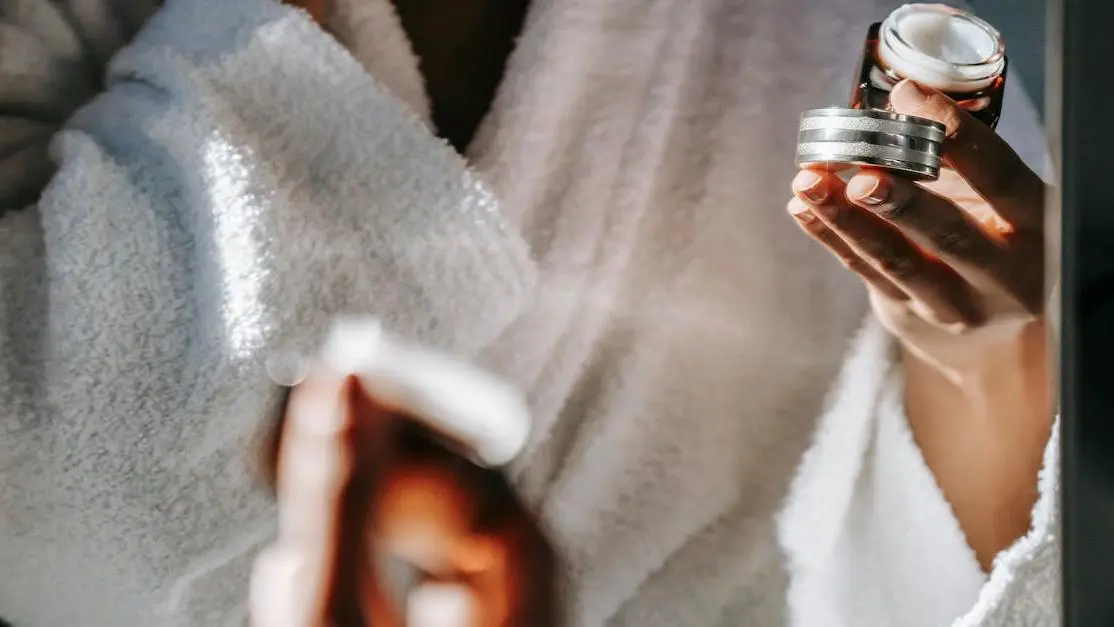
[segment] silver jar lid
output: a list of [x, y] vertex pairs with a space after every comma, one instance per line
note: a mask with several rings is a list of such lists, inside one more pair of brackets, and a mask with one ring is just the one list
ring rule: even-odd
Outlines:
[[929, 119], [878, 110], [831, 107], [806, 111], [801, 116], [798, 139], [797, 156], [798, 166], [818, 164], [867, 166], [901, 173], [922, 180], [934, 180], [939, 177], [943, 143], [946, 132], [944, 125]]

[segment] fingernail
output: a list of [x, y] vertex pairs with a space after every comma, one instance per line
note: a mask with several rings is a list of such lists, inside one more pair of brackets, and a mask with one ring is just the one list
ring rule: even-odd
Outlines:
[[295, 387], [307, 378], [312, 364], [307, 357], [296, 349], [280, 349], [267, 356], [264, 363], [265, 370], [275, 384], [285, 387]]
[[810, 224], [816, 220], [815, 216], [807, 205], [798, 198], [794, 196], [786, 206], [791, 216], [803, 224]]
[[906, 79], [898, 83], [894, 88], [891, 93], [890, 99], [892, 103], [902, 110], [914, 110], [925, 103], [930, 96], [932, 92], [926, 88], [910, 80]]
[[828, 188], [822, 176], [808, 170], [802, 170], [795, 176], [792, 186], [793, 190], [815, 204], [823, 203], [828, 198]]
[[854, 178], [848, 183], [847, 190], [848, 198], [857, 203], [869, 206], [877, 206], [889, 201], [891, 194], [891, 188], [887, 179], [882, 176], [859, 176]]
[[344, 375], [362, 372], [375, 363], [382, 340], [382, 328], [376, 319], [350, 318], [342, 318], [335, 322], [321, 352], [323, 363], [338, 374]]

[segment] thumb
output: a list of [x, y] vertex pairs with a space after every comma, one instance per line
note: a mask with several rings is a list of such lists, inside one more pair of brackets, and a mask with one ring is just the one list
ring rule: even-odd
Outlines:
[[890, 104], [896, 113], [926, 118], [943, 124], [946, 129], [946, 136], [951, 137], [955, 136], [963, 121], [966, 113], [957, 103], [941, 92], [906, 79], [897, 84], [892, 91], [890, 97]]

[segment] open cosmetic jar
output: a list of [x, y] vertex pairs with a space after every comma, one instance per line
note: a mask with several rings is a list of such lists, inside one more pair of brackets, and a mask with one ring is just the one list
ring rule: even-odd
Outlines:
[[924, 180], [938, 179], [944, 130], [940, 124], [927, 119], [893, 114], [889, 98], [893, 88], [904, 78], [941, 91], [981, 121], [993, 128], [1000, 118], [1008, 63], [1002, 37], [993, 26], [972, 14], [941, 4], [913, 3], [898, 8], [884, 20], [869, 27], [851, 96], [850, 107], [818, 109], [805, 112], [801, 119], [798, 143], [798, 166], [826, 163], [835, 169], [850, 165], [882, 168]]

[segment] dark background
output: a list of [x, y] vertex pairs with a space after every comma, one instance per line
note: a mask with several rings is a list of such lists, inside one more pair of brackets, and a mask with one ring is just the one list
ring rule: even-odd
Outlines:
[[1061, 0], [1058, 41], [1053, 43], [1063, 51], [1058, 73], [1059, 98], [1054, 90], [1046, 101], [1046, 109], [1051, 128], [1061, 130], [1061, 186], [1063, 217], [1063, 327], [1061, 348], [1062, 442], [1062, 506], [1065, 627], [1114, 626], [1114, 384], [1114, 243], [1114, 177], [1111, 172], [1114, 125], [1107, 122], [1114, 91], [1107, 60], [1114, 56], [1114, 40], [1108, 28], [1114, 17], [1114, 3], [1109, 0]]
[[[1114, 363], [1114, 225], [1114, 179], [1109, 170], [1114, 161], [1114, 124], [1107, 122], [1114, 91], [1107, 59], [1114, 58], [1114, 39], [1108, 29], [1114, 18], [1114, 0], [1059, 0], [1051, 17], [1047, 9], [1051, 0], [970, 0], [973, 9], [1003, 32], [1011, 62], [1011, 73], [1019, 73], [1049, 127], [1054, 152], [1060, 141], [1061, 205], [1063, 220], [1061, 378], [1061, 421], [1064, 627], [1114, 627]], [[1050, 93], [1045, 94], [1045, 76], [1052, 78]]]

